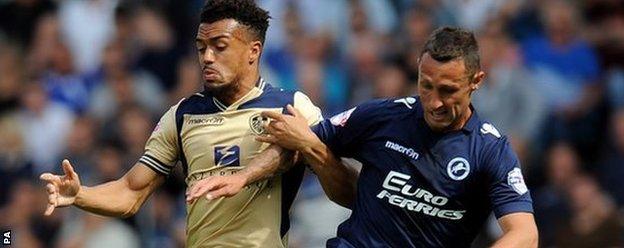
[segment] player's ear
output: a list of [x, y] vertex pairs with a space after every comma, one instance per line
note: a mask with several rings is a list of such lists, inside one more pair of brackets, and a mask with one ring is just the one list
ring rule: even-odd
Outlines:
[[252, 41], [250, 44], [250, 52], [248, 62], [250, 64], [252, 64], [258, 60], [260, 56], [262, 51], [263, 45], [260, 41]]
[[476, 91], [480, 86], [485, 76], [485, 72], [480, 70], [473, 75], [470, 81], [471, 83], [470, 82], [471, 91]]

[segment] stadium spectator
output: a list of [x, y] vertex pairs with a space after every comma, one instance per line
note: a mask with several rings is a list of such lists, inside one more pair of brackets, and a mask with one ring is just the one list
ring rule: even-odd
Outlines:
[[73, 57], [72, 63], [78, 72], [86, 72], [95, 70], [98, 65], [101, 58], [102, 52], [110, 38], [114, 32], [114, 13], [118, 0], [70, 0], [66, 1], [61, 1], [57, 13], [62, 34]]
[[26, 48], [31, 44], [33, 37], [33, 30], [42, 17], [55, 12], [56, 6], [55, 1], [47, 0], [16, 0], [14, 1], [6, 1], [0, 4], [0, 33], [4, 33], [4, 36], [8, 38], [13, 43], [22, 45], [22, 48]]
[[535, 91], [534, 81], [531, 75], [521, 63], [517, 45], [505, 35], [503, 28], [504, 23], [499, 19], [491, 19], [479, 36], [482, 68], [486, 72], [487, 76], [484, 80], [480, 90], [474, 93], [473, 104], [479, 111], [480, 115], [490, 120], [503, 132], [509, 135], [511, 143], [522, 162], [528, 162], [529, 148], [538, 133], [546, 113], [543, 107], [544, 101], [541, 94]]
[[620, 208], [624, 207], [624, 187], [622, 187], [622, 178], [624, 178], [624, 109], [620, 109], [613, 115], [610, 128], [611, 138], [607, 149], [604, 156], [597, 169], [598, 179], [603, 188], [612, 195], [616, 203]]
[[33, 171], [36, 174], [54, 169], [54, 164], [60, 156], [66, 145], [67, 137], [70, 132], [75, 117], [73, 113], [62, 105], [49, 101], [41, 85], [36, 81], [25, 85], [21, 101], [24, 107], [19, 114], [19, 121], [25, 146], [26, 154], [34, 164]]
[[621, 235], [624, 231], [623, 219], [608, 195], [603, 192], [595, 181], [590, 176], [582, 175], [573, 178], [566, 192], [569, 196], [572, 212], [571, 218], [566, 221], [564, 225], [559, 225], [556, 246], [561, 247], [579, 248], [584, 247], [621, 247], [624, 243], [624, 236]]
[[122, 43], [112, 41], [104, 50], [101, 72], [92, 78], [97, 86], [93, 91], [90, 101], [89, 112], [100, 120], [107, 120], [119, 114], [123, 109], [129, 105], [137, 105], [141, 108], [147, 110], [151, 115], [156, 116], [164, 110], [167, 102], [166, 98], [160, 84], [155, 76], [145, 70], [137, 69], [133, 71], [128, 63], [130, 58]]
[[599, 148], [594, 137], [601, 137], [603, 134], [602, 130], [590, 128], [599, 124], [601, 112], [597, 111], [597, 107], [601, 100], [601, 88], [599, 84], [601, 69], [595, 50], [579, 33], [579, 28], [583, 24], [578, 12], [569, 1], [556, 0], [540, 2], [541, 18], [545, 27], [545, 34], [529, 38], [522, 43], [522, 51], [524, 62], [532, 75], [536, 86], [534, 90], [543, 94], [549, 116], [545, 123], [546, 124], [541, 135], [541, 147], [559, 139], [567, 139], [584, 150], [584, 156], [594, 156]]
[[76, 114], [82, 114], [87, 110], [92, 94], [93, 90], [96, 85], [95, 82], [88, 80], [83, 73], [80, 73], [74, 66], [71, 52], [64, 43], [58, 41], [51, 47], [52, 51], [50, 57], [50, 65], [48, 70], [43, 74], [42, 82], [51, 101], [64, 105]]

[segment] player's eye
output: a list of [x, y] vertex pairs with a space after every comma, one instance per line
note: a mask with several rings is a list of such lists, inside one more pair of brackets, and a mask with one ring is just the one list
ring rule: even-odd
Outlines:
[[218, 51], [223, 51], [227, 49], [227, 44], [221, 43], [220, 43], [215, 46]]
[[197, 48], [198, 52], [203, 53], [206, 51], [206, 47], [200, 47], [198, 46]]
[[456, 88], [447, 88], [445, 87], [440, 90], [442, 94], [450, 95], [453, 94], [458, 91]]
[[432, 90], [433, 88], [432, 84], [428, 82], [422, 82], [420, 83], [423, 88], [427, 90]]

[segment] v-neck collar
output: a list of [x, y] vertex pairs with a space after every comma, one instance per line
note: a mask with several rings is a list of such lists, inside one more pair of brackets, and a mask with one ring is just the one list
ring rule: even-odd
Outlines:
[[266, 85], [265, 81], [261, 76], [258, 81], [254, 87], [242, 97], [230, 105], [228, 106], [220, 101], [215, 97], [213, 96], [211, 97], [213, 102], [217, 108], [218, 108], [223, 112], [230, 110], [236, 110], [238, 107], [244, 103], [261, 95]]

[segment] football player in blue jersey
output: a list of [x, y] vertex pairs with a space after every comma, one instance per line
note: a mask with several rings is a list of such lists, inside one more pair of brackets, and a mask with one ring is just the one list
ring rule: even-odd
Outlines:
[[[311, 129], [295, 108], [289, 107], [290, 116], [266, 112], [265, 116], [273, 119], [265, 128], [269, 135], [258, 140], [279, 145], [285, 149], [297, 151], [316, 173], [323, 188], [331, 199], [353, 210], [350, 218], [339, 226], [336, 237], [327, 242], [327, 247], [469, 247], [492, 211], [495, 215], [503, 231], [502, 237], [495, 242], [494, 247], [537, 247], [538, 233], [533, 215], [532, 200], [523, 179], [518, 159], [509, 142], [491, 123], [481, 119], [470, 103], [472, 93], [477, 90], [485, 75], [480, 66], [477, 41], [471, 32], [458, 28], [445, 27], [435, 30], [426, 43], [419, 59], [418, 96], [399, 99], [376, 100], [365, 103], [322, 122]], [[250, 182], [273, 175], [282, 166], [275, 162], [247, 167], [252, 173], [243, 173], [247, 178], [214, 177], [201, 182], [205, 187], [199, 193], [214, 197], [223, 195], [221, 189], [229, 187], [229, 194], [237, 192], [230, 180]], [[359, 175], [341, 163], [338, 157], [351, 157], [363, 163]]]

